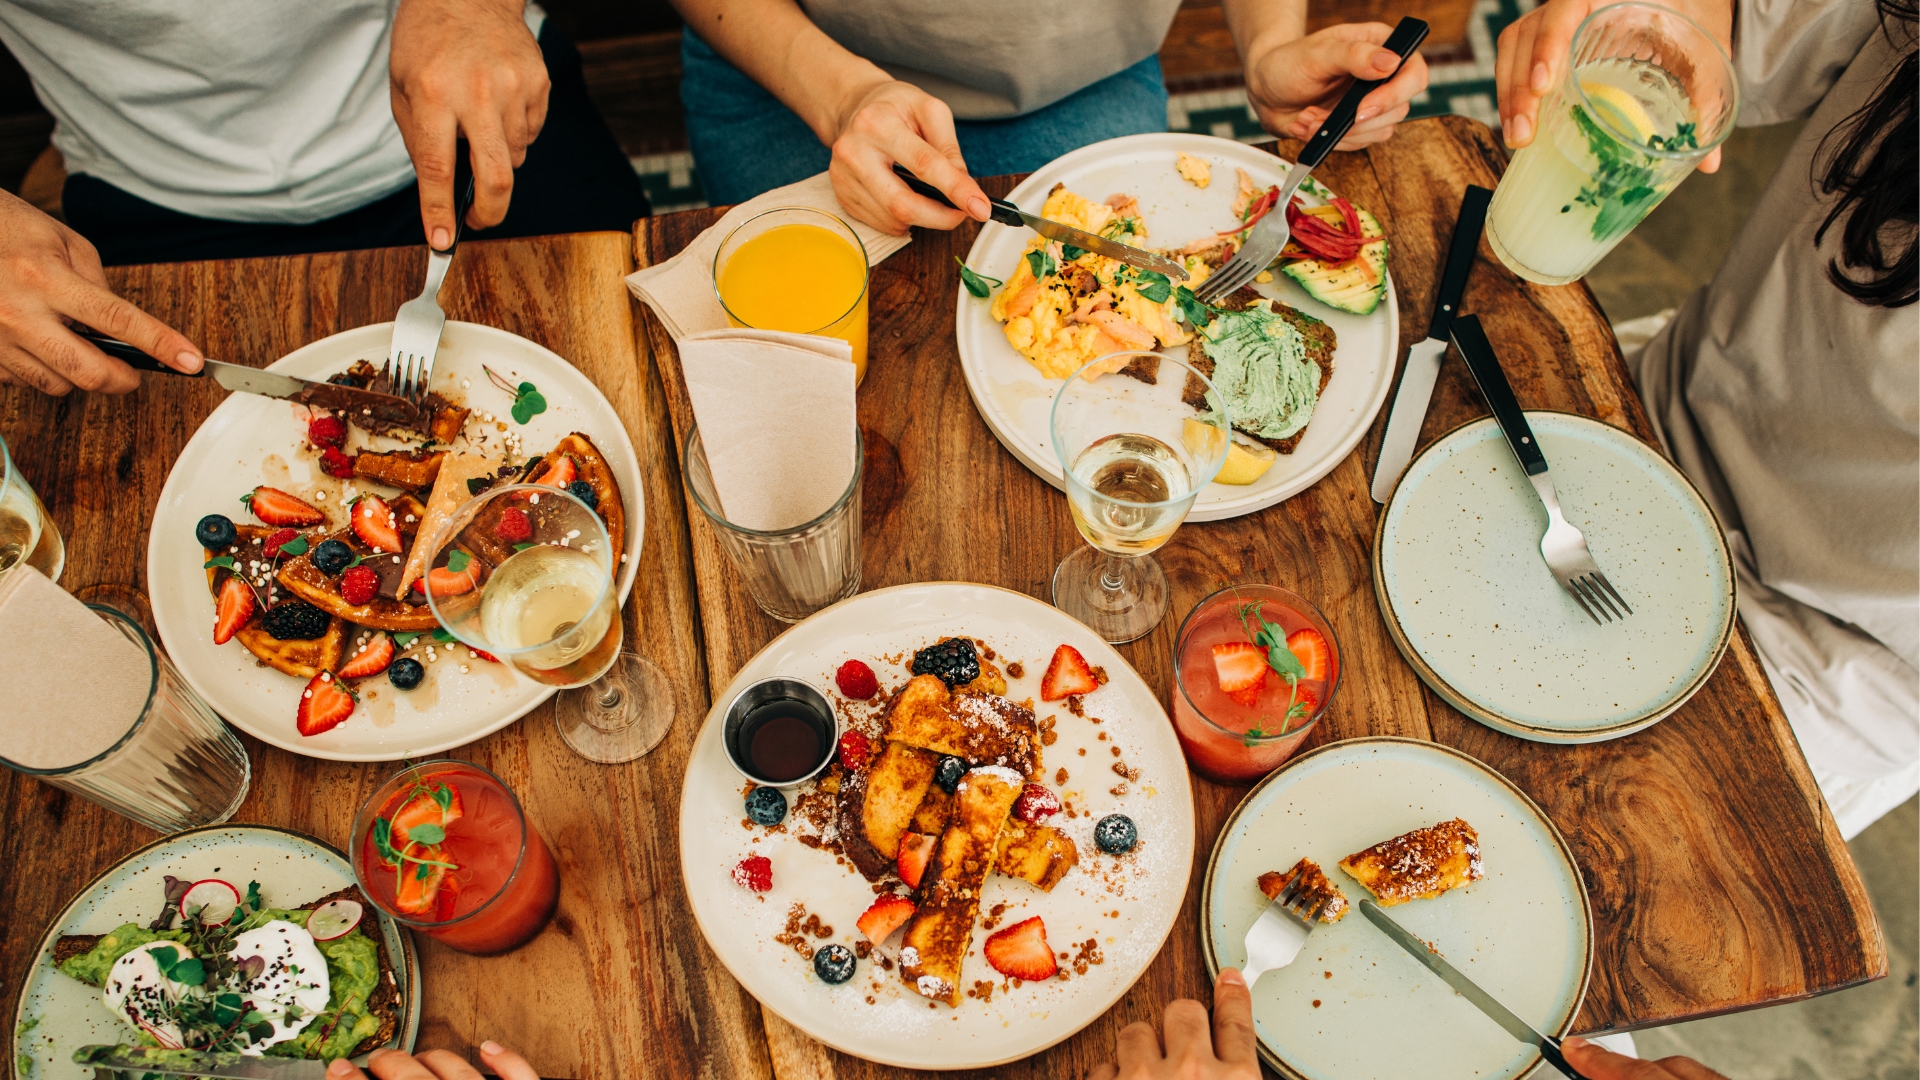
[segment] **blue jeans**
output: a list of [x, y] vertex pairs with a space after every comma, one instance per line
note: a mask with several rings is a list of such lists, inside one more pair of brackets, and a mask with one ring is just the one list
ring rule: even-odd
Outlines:
[[[692, 154], [707, 201], [713, 205], [733, 204], [827, 170], [832, 154], [795, 113], [725, 60], [689, 30], [683, 32], [681, 95]], [[957, 139], [970, 171], [975, 176], [1030, 172], [1066, 152], [1094, 142], [1127, 135], [1167, 130], [1167, 94], [1157, 56], [1150, 56], [1131, 67], [1092, 84], [1059, 101], [1024, 115], [1002, 120], [956, 122]]]

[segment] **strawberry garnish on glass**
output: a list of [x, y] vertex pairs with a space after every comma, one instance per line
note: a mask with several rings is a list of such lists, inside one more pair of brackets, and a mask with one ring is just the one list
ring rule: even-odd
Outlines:
[[1332, 670], [1331, 650], [1324, 636], [1310, 626], [1288, 635], [1282, 626], [1267, 620], [1261, 612], [1261, 603], [1255, 600], [1240, 607], [1238, 615], [1250, 640], [1213, 646], [1213, 659], [1220, 687], [1237, 703], [1250, 708], [1258, 706], [1267, 670], [1271, 670], [1287, 684], [1288, 694], [1277, 731], [1263, 731], [1270, 718], [1266, 717], [1246, 734], [1251, 737], [1278, 737], [1314, 715], [1322, 701], [1318, 690], [1302, 682], [1324, 685]]
[[445, 851], [448, 827], [464, 815], [459, 790], [447, 783], [431, 785], [421, 781], [391, 817], [376, 817], [371, 834], [380, 857], [397, 874], [395, 907], [401, 914], [442, 919], [450, 915], [457, 884], [448, 874], [460, 868]]

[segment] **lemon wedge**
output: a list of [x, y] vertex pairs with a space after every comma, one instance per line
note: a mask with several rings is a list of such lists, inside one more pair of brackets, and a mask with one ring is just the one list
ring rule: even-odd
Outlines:
[[1618, 124], [1632, 130], [1639, 144], [1645, 145], [1657, 131], [1657, 125], [1641, 103], [1624, 89], [1603, 82], [1582, 80], [1580, 86], [1587, 98], [1596, 105], [1604, 108]]
[[[1257, 481], [1277, 461], [1277, 452], [1264, 446], [1247, 446], [1235, 440], [1228, 444], [1225, 462], [1214, 480], [1218, 483], [1237, 486], [1249, 485]], [[1219, 440], [1227, 436], [1217, 428], [1193, 419], [1184, 420], [1183, 439], [1191, 452], [1198, 456], [1206, 457], [1217, 451]]]

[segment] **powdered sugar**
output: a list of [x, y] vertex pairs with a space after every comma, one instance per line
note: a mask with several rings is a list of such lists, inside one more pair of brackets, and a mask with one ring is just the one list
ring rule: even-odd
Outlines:
[[1016, 786], [1024, 785], [1026, 779], [1014, 769], [1000, 765], [982, 765], [969, 770], [960, 781], [956, 791], [967, 787], [969, 781], [975, 777], [991, 777]]
[[941, 978], [931, 975], [922, 975], [917, 980], [915, 985], [919, 993], [926, 997], [942, 999], [949, 997], [952, 992], [951, 984]]

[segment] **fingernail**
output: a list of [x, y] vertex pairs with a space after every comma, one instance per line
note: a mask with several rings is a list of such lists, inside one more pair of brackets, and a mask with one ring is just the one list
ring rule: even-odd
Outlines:
[[431, 238], [431, 246], [436, 249], [445, 249], [450, 242], [450, 233], [445, 227], [438, 227], [433, 232]]
[[1550, 81], [1549, 70], [1545, 63], [1535, 63], [1530, 74], [1530, 87], [1537, 92], [1543, 92], [1548, 89]]
[[1532, 132], [1532, 123], [1525, 115], [1513, 117], [1511, 122], [1509, 144], [1516, 144], [1524, 143], [1529, 139]]
[[491, 1056], [498, 1055], [504, 1052], [505, 1048], [496, 1042], [488, 1040], [482, 1043], [480, 1048], [483, 1054]]
[[1376, 69], [1383, 72], [1391, 71], [1400, 61], [1400, 57], [1390, 50], [1382, 49], [1376, 53], [1373, 63]]
[[1380, 114], [1381, 110], [1376, 107], [1368, 107], [1359, 111], [1356, 116], [1356, 122], [1365, 122]]
[[347, 1059], [339, 1058], [329, 1063], [326, 1071], [329, 1076], [346, 1076], [352, 1071], [353, 1067]]
[[1237, 969], [1228, 968], [1221, 971], [1220, 982], [1230, 985], [1245, 986], [1246, 982], [1241, 972]]
[[969, 200], [967, 204], [967, 212], [976, 219], [984, 221], [989, 218], [991, 211], [990, 203], [985, 199], [978, 196]]
[[197, 371], [203, 366], [202, 358], [192, 351], [184, 350], [176, 354], [176, 363], [182, 370], [190, 372]]
[[1576, 1050], [1584, 1048], [1587, 1044], [1587, 1040], [1578, 1036], [1570, 1036], [1563, 1040], [1561, 1044], [1562, 1050]]

